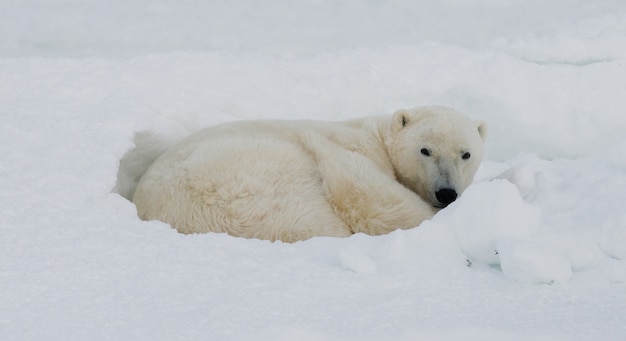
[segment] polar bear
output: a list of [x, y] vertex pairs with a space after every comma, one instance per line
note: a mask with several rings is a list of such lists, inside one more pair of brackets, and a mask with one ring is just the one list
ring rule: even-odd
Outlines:
[[244, 121], [228, 123], [203, 130], [173, 145], [154, 161], [140, 179], [132, 198], [141, 219], [163, 221], [185, 234], [194, 233], [219, 232], [241, 237], [294, 242], [317, 236], [345, 237], [357, 233], [380, 235], [399, 229], [413, 228], [456, 199], [472, 181], [483, 156], [483, 144], [486, 128], [483, 122], [471, 120], [451, 108], [440, 106], [423, 106], [386, 115], [336, 122], [306, 121]]

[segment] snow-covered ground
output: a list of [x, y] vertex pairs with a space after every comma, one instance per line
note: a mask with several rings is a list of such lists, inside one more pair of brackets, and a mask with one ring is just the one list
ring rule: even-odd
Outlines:
[[[298, 1], [0, 0], [0, 339], [7, 340], [419, 340], [626, 340], [626, 4], [620, 0], [581, 1], [452, 0], [438, 1]], [[451, 105], [489, 124], [487, 157], [474, 183], [457, 202], [417, 228], [377, 237], [358, 235], [346, 239], [318, 238], [293, 244], [241, 239], [218, 234], [180, 235], [164, 223], [139, 221], [133, 204], [113, 192], [121, 157], [133, 147], [134, 133], [149, 130], [177, 139], [203, 127], [231, 120], [264, 118], [341, 120], [424, 104]]]

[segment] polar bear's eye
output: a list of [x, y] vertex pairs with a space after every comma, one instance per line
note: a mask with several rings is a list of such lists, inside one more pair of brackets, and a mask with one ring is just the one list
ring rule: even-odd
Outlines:
[[466, 160], [470, 159], [471, 155], [469, 152], [465, 152], [462, 156], [463, 161], [464, 160]]
[[430, 151], [426, 148], [422, 148], [420, 151], [421, 154], [425, 156], [430, 156]]

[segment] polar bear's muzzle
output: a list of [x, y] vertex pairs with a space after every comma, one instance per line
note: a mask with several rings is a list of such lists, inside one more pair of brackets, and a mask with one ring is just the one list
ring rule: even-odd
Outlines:
[[455, 189], [447, 188], [441, 188], [435, 192], [435, 196], [438, 202], [435, 206], [438, 208], [444, 208], [448, 206], [450, 204], [455, 201], [458, 196], [458, 194]]

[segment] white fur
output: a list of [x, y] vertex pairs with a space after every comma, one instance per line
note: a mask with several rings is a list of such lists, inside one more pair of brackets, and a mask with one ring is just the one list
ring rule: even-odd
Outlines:
[[[437, 203], [434, 193], [440, 187], [453, 187], [460, 193], [470, 184], [482, 157], [482, 138], [484, 134], [484, 124], [472, 121], [446, 107], [420, 107], [409, 110], [401, 110], [392, 115], [373, 117], [340, 122], [296, 121], [254, 121], [234, 122], [206, 129], [187, 138], [171, 147], [154, 162], [139, 181], [133, 199], [141, 218], [147, 220], [157, 219], [169, 223], [181, 233], [224, 232], [235, 236], [292, 242], [318, 236], [346, 236], [360, 232], [374, 235], [385, 234], [399, 228], [405, 229], [414, 227], [435, 214]], [[429, 157], [420, 154], [421, 148], [429, 148], [434, 153]], [[467, 152], [473, 153], [471, 160], [462, 160], [461, 155]]]
[[113, 189], [113, 191], [121, 195], [130, 201], [134, 194], [136, 187], [142, 176], [154, 161], [168, 149], [171, 147], [171, 142], [164, 137], [148, 132], [140, 132], [135, 134], [134, 142], [135, 148], [127, 152], [120, 161], [120, 167], [118, 173], [117, 183]]

